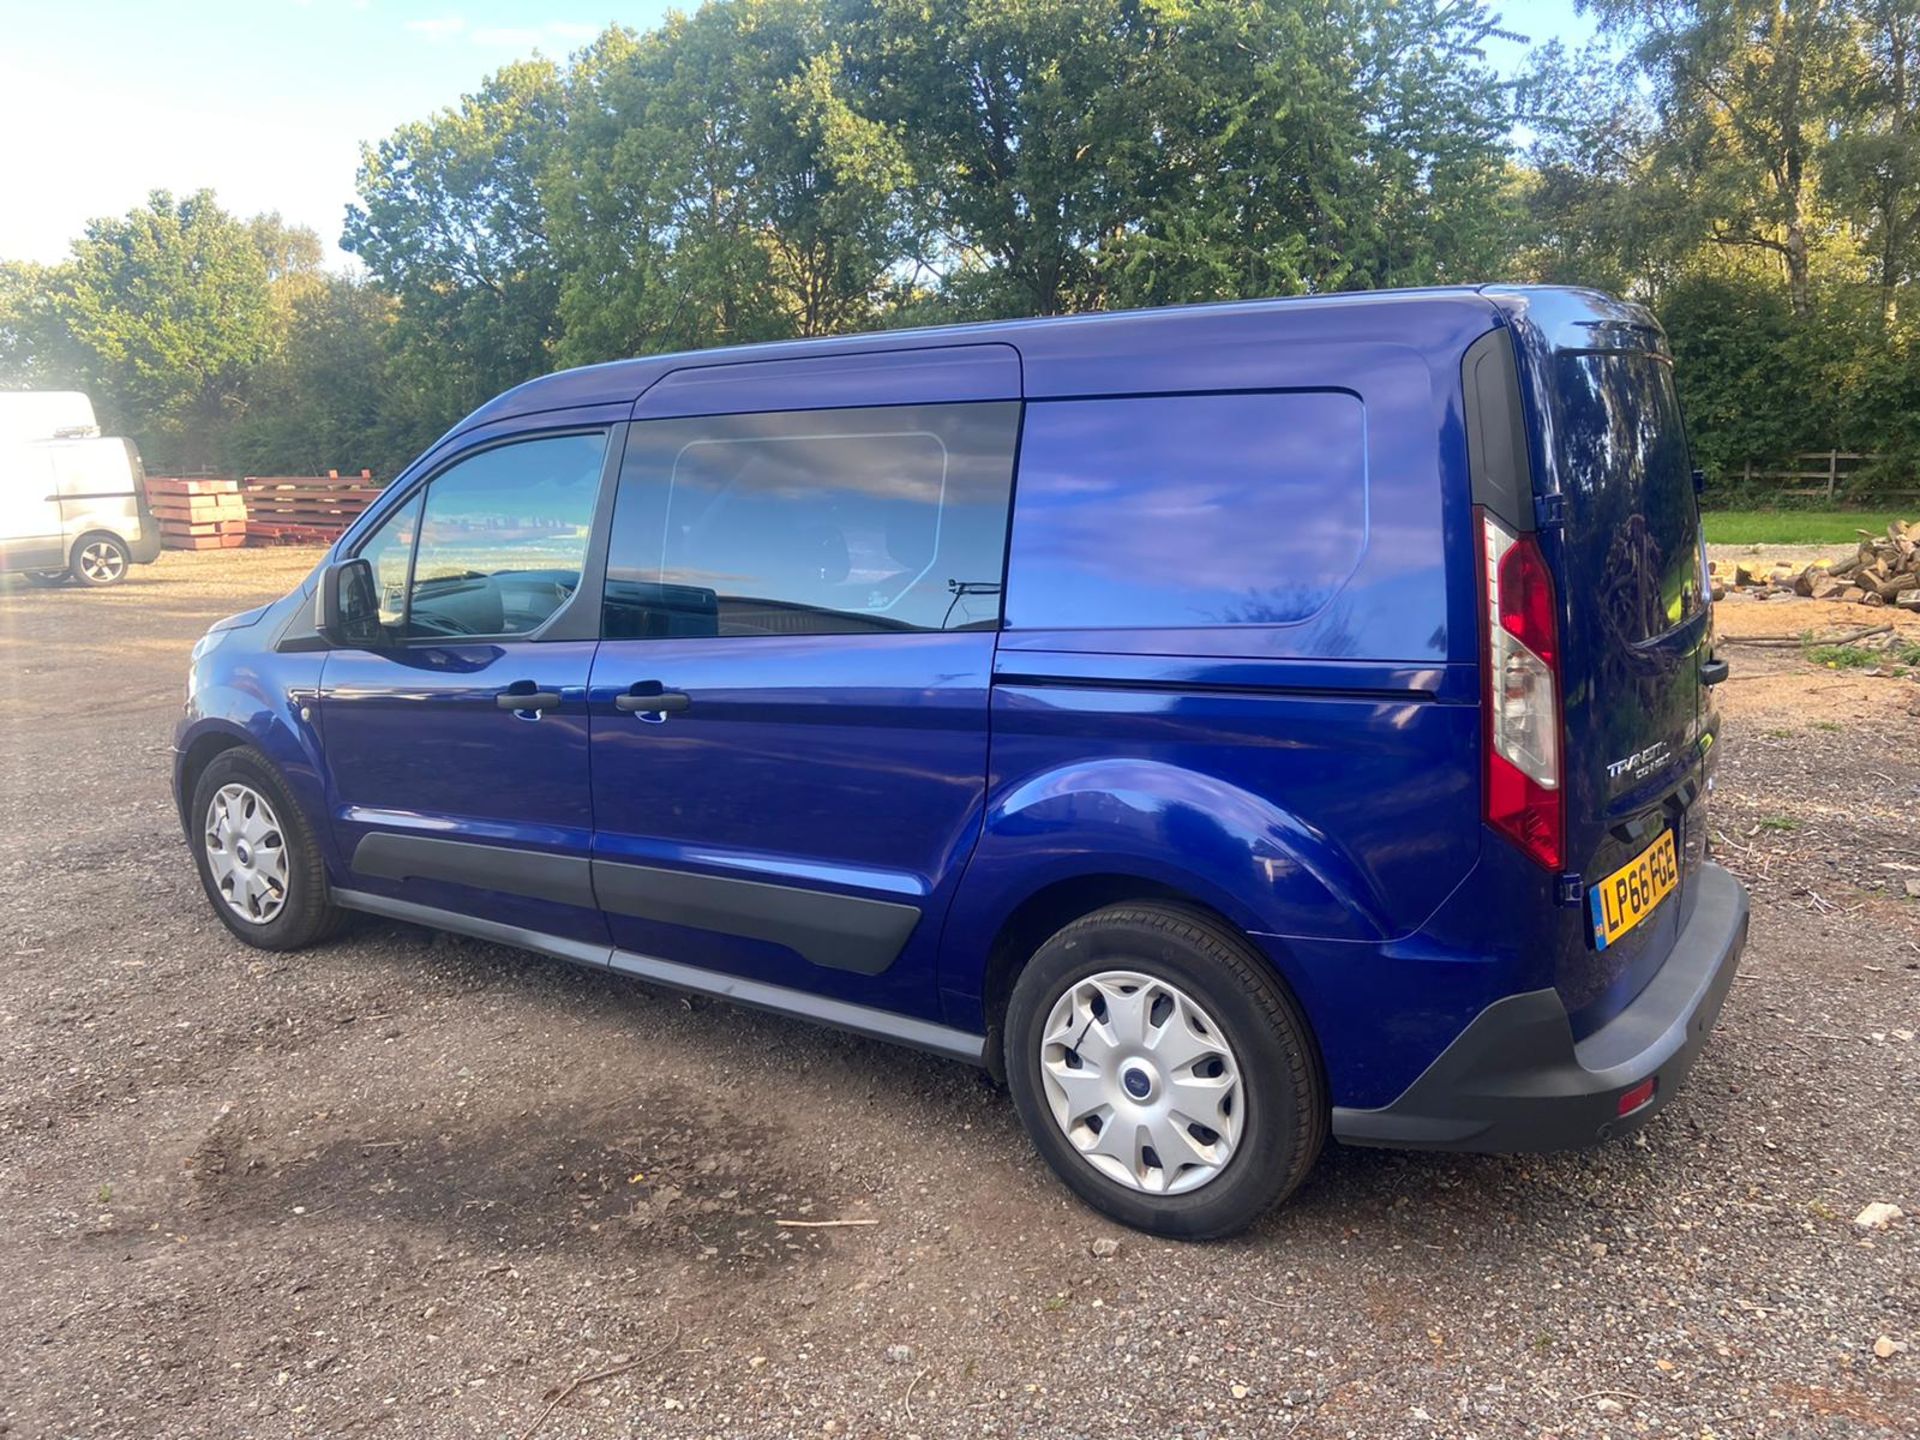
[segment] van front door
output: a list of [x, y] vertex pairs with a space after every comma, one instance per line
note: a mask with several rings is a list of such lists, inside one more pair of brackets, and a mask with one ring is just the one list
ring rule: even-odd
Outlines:
[[986, 779], [988, 699], [1019, 409], [1017, 368], [1007, 347], [989, 345], [882, 357], [747, 364], [648, 392], [630, 428], [609, 541], [602, 642], [592, 675], [590, 725], [595, 798], [594, 889], [611, 927], [617, 967], [670, 980], [679, 965], [739, 977], [750, 1000], [754, 984], [938, 1020], [934, 964], [942, 916], [980, 827]]
[[582, 944], [581, 958], [605, 959], [606, 929], [592, 896], [589, 862], [591, 828], [586, 697], [598, 618], [582, 585], [597, 496], [611, 469], [609, 432], [603, 428], [517, 440], [480, 449], [442, 469], [356, 549], [374, 567], [388, 641], [376, 650], [336, 650], [326, 657], [318, 699], [333, 835], [358, 906], [406, 918], [412, 906], [440, 910]]

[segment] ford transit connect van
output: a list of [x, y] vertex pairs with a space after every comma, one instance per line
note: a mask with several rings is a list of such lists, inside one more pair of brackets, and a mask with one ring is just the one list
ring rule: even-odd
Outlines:
[[402, 475], [293, 595], [217, 624], [197, 645], [173, 763], [178, 806], [214, 913], [243, 941], [280, 950], [313, 943], [351, 910], [416, 922], [925, 1048], [1002, 1076], [1041, 1154], [1086, 1201], [1133, 1226], [1190, 1238], [1231, 1233], [1300, 1184], [1324, 1142], [1496, 1151], [1572, 1148], [1630, 1132], [1673, 1098], [1727, 994], [1748, 926], [1743, 889], [1705, 856], [1717, 679], [1694, 484], [1663, 335], [1645, 311], [1587, 291], [1463, 289], [1342, 296], [983, 325], [641, 359], [546, 376], [483, 405]]

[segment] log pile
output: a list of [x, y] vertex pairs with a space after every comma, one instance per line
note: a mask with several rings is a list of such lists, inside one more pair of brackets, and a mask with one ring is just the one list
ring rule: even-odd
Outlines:
[[193, 550], [236, 548], [246, 543], [249, 515], [237, 481], [231, 479], [158, 477], [149, 476], [144, 480], [149, 506], [160, 531], [163, 548]]
[[324, 476], [247, 477], [243, 484], [251, 521], [250, 538], [254, 544], [297, 544], [332, 543], [381, 491], [366, 469], [355, 476], [343, 477], [335, 470]]
[[1802, 567], [1744, 562], [1730, 565], [1715, 561], [1713, 575], [1716, 599], [1730, 588], [1763, 600], [1777, 594], [1920, 611], [1920, 522], [1889, 522], [1884, 537], [1863, 530], [1855, 555], [1838, 562], [1818, 561]]

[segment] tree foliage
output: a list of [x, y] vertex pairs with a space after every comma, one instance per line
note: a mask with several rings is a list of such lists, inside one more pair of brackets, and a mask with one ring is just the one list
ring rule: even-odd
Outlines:
[[401, 381], [439, 415], [456, 416], [501, 390], [552, 367], [560, 278], [554, 265], [540, 180], [564, 130], [565, 92], [559, 68], [549, 61], [531, 60], [506, 66], [458, 104], [424, 121], [411, 122], [377, 145], [363, 147], [358, 183], [361, 202], [349, 208], [341, 242], [401, 304], [395, 341], [396, 363]]
[[1518, 81], [1503, 81], [1483, 52], [1503, 32], [1489, 0], [713, 0], [642, 33], [616, 26], [570, 58], [510, 63], [456, 103], [366, 146], [341, 241], [363, 270], [329, 273], [318, 237], [269, 215], [237, 221], [204, 196], [156, 195], [123, 218], [94, 222], [62, 266], [0, 266], [0, 383], [82, 385], [164, 465], [207, 460], [260, 469], [370, 466], [388, 475], [477, 402], [547, 369], [627, 355], [940, 321], [1496, 278], [1592, 285], [1652, 304], [1668, 326], [1697, 453], [1717, 476], [1831, 445], [1888, 454], [1890, 471], [1920, 465], [1920, 312], [1920, 14], [1910, 0], [1583, 0], [1603, 21], [1601, 40], [1580, 52], [1542, 45]]
[[212, 458], [214, 441], [241, 407], [248, 375], [272, 353], [274, 342], [268, 268], [247, 227], [220, 209], [209, 191], [178, 198], [157, 190], [123, 218], [94, 221], [74, 247], [71, 260], [51, 273], [47, 317], [57, 327], [109, 423], [136, 423], [155, 437], [161, 451], [188, 464]]

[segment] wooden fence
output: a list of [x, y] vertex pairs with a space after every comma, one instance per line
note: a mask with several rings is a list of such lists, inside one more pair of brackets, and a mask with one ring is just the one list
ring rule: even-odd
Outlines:
[[[1759, 468], [1749, 460], [1740, 473], [1740, 482], [1747, 492], [1770, 489], [1776, 496], [1803, 499], [1822, 499], [1830, 503], [1844, 496], [1852, 479], [1862, 470], [1881, 458], [1872, 454], [1835, 451], [1809, 452], [1793, 456], [1788, 469]], [[1920, 496], [1920, 489], [1887, 489], [1876, 486], [1873, 499], [1912, 499]]]

